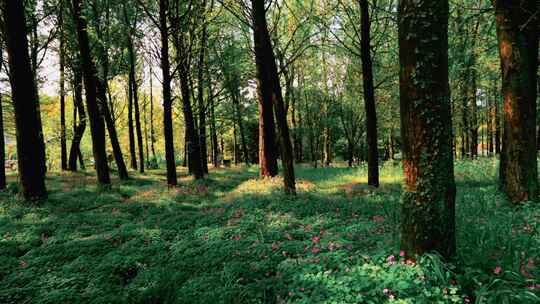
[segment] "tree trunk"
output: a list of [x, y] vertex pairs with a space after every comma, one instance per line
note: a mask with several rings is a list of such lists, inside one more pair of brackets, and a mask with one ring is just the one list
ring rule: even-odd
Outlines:
[[[82, 73], [80, 66], [76, 63], [72, 64], [73, 78], [73, 88], [74, 94], [73, 98], [74, 106], [74, 133], [70, 149], [69, 157], [68, 162], [68, 170], [73, 171], [73, 172], [77, 171], [77, 159], [81, 153], [80, 152], [80, 144], [86, 128], [86, 115], [83, 103], [82, 94], [82, 88], [83, 84]], [[79, 122], [80, 123], [76, 124], [76, 120], [77, 112], [79, 117]], [[80, 157], [81, 161], [81, 168], [85, 166], [82, 162], [82, 157]]]
[[135, 135], [133, 123], [133, 94], [132, 83], [133, 85], [131, 70], [128, 77], [128, 89], [127, 87], [128, 93], [128, 133], [129, 142], [130, 162], [130, 166], [132, 170], [137, 170], [137, 161], [135, 143]]
[[45, 185], [46, 160], [44, 143], [40, 115], [38, 108], [39, 98], [28, 51], [28, 45], [24, 6], [22, 1], [4, 1], [3, 13], [5, 31], [5, 38], [7, 49], [9, 66], [12, 100], [14, 108], [16, 132], [19, 177], [22, 195], [28, 200], [38, 200], [46, 197], [47, 193]]
[[97, 172], [98, 182], [103, 185], [110, 184], [109, 168], [105, 146], [105, 129], [102, 115], [101, 115], [97, 99], [97, 71], [94, 63], [92, 59], [87, 29], [86, 19], [82, 17], [82, 0], [72, 0], [73, 8], [73, 16], [76, 26], [77, 36], [82, 64], [82, 68], [84, 76], [84, 82], [86, 94], [86, 100], [92, 137], [94, 161]]
[[214, 168], [218, 168], [220, 167], [219, 156], [219, 147], [217, 134], [215, 118], [215, 102], [212, 98], [210, 101], [211, 127], [211, 131], [212, 149], [213, 149], [212, 156], [213, 164]]
[[244, 126], [242, 113], [240, 104], [239, 100], [240, 96], [240, 94], [237, 89], [232, 95], [232, 100], [234, 105], [234, 109], [236, 116], [236, 123], [238, 124], [238, 128], [239, 130], [242, 149], [243, 159], [244, 162], [249, 165], [250, 162], [249, 157], [246, 138], [245, 135], [245, 130]]
[[185, 124], [186, 136], [186, 146], [188, 157], [188, 165], [191, 165], [191, 173], [195, 179], [200, 179], [204, 178], [204, 172], [201, 157], [201, 152], [193, 115], [191, 103], [191, 95], [189, 83], [189, 68], [186, 57], [184, 44], [182, 34], [180, 31], [175, 38], [176, 49], [178, 53], [177, 60], [182, 98], [183, 112]]
[[[200, 48], [199, 53], [197, 81], [198, 81], [198, 93], [197, 100], [198, 98], [199, 116], [199, 136], [200, 156], [202, 164], [203, 173], [208, 175], [208, 152], [206, 136], [206, 108], [204, 100], [204, 78], [206, 51], [208, 35], [207, 28], [207, 20], [203, 20], [204, 24], [203, 23], [202, 36], [200, 42]], [[206, 11], [206, 0], [203, 0], [201, 6], [204, 14]]]
[[136, 57], [131, 36], [128, 43], [128, 51], [130, 59], [130, 76], [131, 86], [132, 93], [131, 93], [134, 111], [135, 117], [135, 125], [137, 141], [138, 152], [139, 158], [139, 163], [138, 167], [140, 173], [144, 173], [144, 151], [143, 140], [140, 115], [139, 104], [138, 85], [136, 77]]
[[4, 190], [6, 187], [6, 183], [5, 162], [5, 134], [4, 130], [3, 113], [2, 95], [0, 93], [0, 190]]
[[163, 111], [165, 150], [167, 173], [167, 182], [169, 186], [177, 186], [177, 178], [175, 158], [173, 132], [172, 111], [171, 81], [169, 51], [169, 33], [167, 17], [169, 2], [168, 0], [159, 0], [159, 15], [161, 43], [161, 61], [162, 75], [163, 103]]
[[152, 65], [150, 65], [150, 139], [152, 155], [153, 159], [157, 162], [157, 160], [155, 150], [155, 144], [154, 146], [156, 139], [155, 139], [154, 118], [154, 107], [153, 100], [154, 102], [153, 95], [153, 80], [152, 82], [153, 76]]
[[399, 4], [399, 40], [401, 128], [403, 144], [404, 192], [402, 205], [401, 248], [409, 255], [421, 254], [425, 252], [436, 251], [445, 257], [452, 257], [456, 251], [455, 228], [455, 196], [456, 192], [453, 167], [451, 109], [448, 76], [448, 1], [430, 0], [423, 1], [401, 0]]
[[61, 160], [61, 170], [66, 171], [68, 166], [67, 151], [66, 131], [65, 108], [65, 41], [63, 23], [63, 10], [61, 9], [59, 13], [58, 20], [58, 25], [60, 33], [59, 38], [60, 42], [59, 51], [60, 79], [59, 78], [60, 86], [60, 126]]
[[370, 38], [370, 21], [368, 1], [366, 0], [360, 0], [361, 16], [361, 50], [362, 64], [363, 88], [366, 116], [366, 129], [368, 148], [368, 184], [375, 187], [379, 186], [378, 150], [377, 125], [377, 118], [374, 91], [372, 61], [370, 51], [371, 53]]
[[[284, 189], [287, 194], [296, 194], [293, 158], [293, 151], [287, 121], [285, 108], [274, 53], [272, 47], [267, 25], [264, 0], [252, 0], [252, 14], [254, 29], [254, 36], [255, 52], [257, 71], [257, 76], [259, 83], [259, 97], [262, 101], [262, 105], [273, 105], [279, 133], [280, 150], [284, 174]], [[272, 147], [267, 147], [265, 142], [265, 150]]]
[[537, 199], [538, 191], [538, 181], [536, 147], [536, 108], [537, 86], [538, 48], [538, 2], [521, 0], [511, 1], [494, 0], [496, 23], [502, 75], [502, 94], [504, 102], [504, 126], [500, 168], [500, 183], [503, 190], [513, 203]]

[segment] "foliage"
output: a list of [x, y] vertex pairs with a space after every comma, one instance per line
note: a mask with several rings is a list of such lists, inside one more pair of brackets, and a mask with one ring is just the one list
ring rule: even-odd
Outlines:
[[255, 167], [211, 170], [211, 179], [198, 183], [184, 176], [178, 189], [165, 189], [161, 171], [153, 171], [124, 182], [115, 181], [112, 190], [97, 191], [94, 176], [87, 174], [51, 174], [47, 179], [50, 198], [37, 208], [27, 206], [10, 193], [0, 193], [0, 303], [65, 303], [69, 302], [116, 303], [471, 303], [535, 303], [539, 301], [539, 245], [540, 213], [532, 203], [513, 209], [495, 187], [497, 162], [491, 158], [456, 163], [458, 259], [450, 263], [443, 262], [434, 254], [416, 259], [398, 251], [401, 168], [390, 162], [384, 164], [381, 177], [381, 188], [376, 190], [365, 186], [366, 167], [351, 169], [342, 167], [319, 169], [298, 167], [298, 197], [287, 197], [281, 193], [279, 179], [257, 180]]

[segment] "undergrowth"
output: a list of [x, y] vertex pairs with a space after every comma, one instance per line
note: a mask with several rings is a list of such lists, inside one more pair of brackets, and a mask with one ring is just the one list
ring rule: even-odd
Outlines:
[[63, 173], [50, 176], [47, 180], [50, 196], [39, 206], [29, 206], [16, 199], [16, 184], [0, 195], [0, 303], [540, 303], [540, 273], [536, 265], [540, 262], [540, 210], [534, 202], [512, 208], [497, 188], [497, 163], [493, 159], [456, 162], [458, 255], [455, 261], [444, 263], [434, 253], [411, 261], [405, 252], [399, 252], [399, 221], [402, 171], [398, 165], [389, 162], [382, 167], [380, 189], [366, 187], [366, 168], [297, 168], [299, 194], [295, 198], [282, 195], [280, 179], [258, 180], [256, 167], [212, 170], [209, 180], [199, 182], [183, 177], [179, 188], [166, 189], [163, 171], [155, 170], [125, 182], [115, 181], [112, 189], [97, 189], [93, 175]]

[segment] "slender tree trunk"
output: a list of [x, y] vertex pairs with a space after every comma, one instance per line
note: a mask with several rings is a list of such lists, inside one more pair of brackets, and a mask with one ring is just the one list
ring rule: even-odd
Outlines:
[[131, 57], [130, 64], [131, 65], [130, 69], [132, 85], [131, 84], [134, 109], [135, 119], [135, 123], [137, 142], [138, 151], [139, 157], [139, 172], [144, 174], [144, 151], [142, 131], [141, 127], [140, 110], [139, 104], [138, 85], [136, 77], [136, 57], [133, 48], [133, 42], [130, 43], [131, 47], [130, 56]]
[[148, 129], [148, 125], [147, 116], [148, 118], [147, 111], [148, 101], [145, 99], [147, 98], [145, 95], [143, 105], [143, 130], [144, 134], [145, 150], [146, 154], [145, 155], [146, 166], [148, 167], [149, 165], [149, 161], [150, 157], [149, 152], [149, 144]]
[[155, 139], [154, 118], [154, 110], [153, 83], [153, 76], [152, 65], [150, 65], [150, 138], [152, 155], [153, 159], [157, 162], [156, 154], [155, 149], [155, 143], [156, 139]]
[[133, 85], [131, 70], [128, 79], [128, 86], [127, 90], [128, 96], [128, 134], [129, 142], [130, 162], [130, 166], [132, 170], [137, 170], [137, 162], [135, 142], [135, 135], [133, 123], [133, 94], [132, 83]]
[[502, 94], [504, 102], [504, 126], [500, 168], [500, 183], [503, 190], [514, 203], [531, 200], [536, 200], [538, 195], [538, 179], [536, 149], [536, 115], [538, 48], [538, 17], [538, 2], [521, 0], [511, 1], [493, 0], [494, 5], [502, 75]]
[[3, 97], [0, 93], [0, 190], [4, 190], [6, 187], [6, 183], [5, 162], [5, 138], [3, 114], [3, 106], [2, 97]]
[[[74, 63], [72, 68], [73, 72], [73, 88], [74, 94], [73, 98], [74, 106], [74, 133], [70, 149], [69, 157], [68, 162], [68, 170], [73, 171], [73, 172], [77, 171], [77, 159], [80, 154], [80, 144], [86, 128], [86, 115], [83, 103], [82, 92], [83, 81], [82, 76], [82, 72], [80, 66], [76, 63]], [[77, 124], [76, 122], [77, 112], [79, 117], [79, 123]], [[80, 167], [84, 167], [83, 163]], [[81, 159], [82, 164], [82, 156]]]
[[167, 172], [167, 182], [169, 186], [177, 186], [177, 178], [175, 158], [173, 134], [172, 111], [171, 81], [169, 51], [169, 33], [167, 17], [169, 2], [168, 0], [159, 0], [159, 15], [161, 43], [161, 59], [163, 96], [163, 112], [165, 148]]
[[65, 50], [63, 20], [63, 10], [61, 9], [59, 13], [58, 20], [59, 25], [58, 25], [60, 33], [59, 37], [60, 42], [59, 51], [60, 79], [59, 78], [60, 85], [60, 126], [61, 158], [61, 168], [63, 171], [67, 170], [68, 165], [67, 152], [66, 128], [65, 109]]
[[190, 77], [189, 63], [187, 60], [186, 47], [184, 44], [183, 38], [184, 33], [178, 30], [174, 38], [175, 47], [177, 51], [177, 60], [181, 94], [182, 96], [182, 107], [184, 118], [186, 135], [186, 146], [188, 157], [188, 167], [191, 167], [191, 173], [195, 179], [203, 179], [204, 175], [199, 138], [196, 129], [191, 102], [192, 94], [189, 77]]
[[[204, 79], [206, 51], [208, 35], [207, 28], [207, 21], [203, 19], [204, 25], [203, 23], [202, 36], [200, 42], [200, 48], [199, 53], [197, 81], [198, 81], [198, 93], [197, 100], [198, 98], [199, 116], [199, 142], [201, 158], [203, 173], [208, 174], [208, 152], [206, 136], [206, 108], [204, 100]], [[206, 11], [206, 0], [203, 0], [201, 6], [204, 14]], [[213, 6], [213, 2], [211, 6]]]
[[368, 150], [368, 184], [375, 187], [379, 186], [378, 150], [377, 125], [377, 118], [374, 91], [372, 61], [370, 51], [371, 53], [370, 38], [370, 21], [368, 1], [366, 0], [360, 0], [360, 5], [362, 18], [361, 25], [361, 53], [362, 61], [363, 91], [365, 104], [366, 118], [366, 123]]
[[28, 45], [24, 6], [22, 1], [3, 1], [3, 20], [5, 28], [4, 38], [6, 42], [8, 58], [12, 100], [14, 108], [17, 145], [19, 179], [23, 196], [28, 200], [38, 200], [46, 197], [47, 193], [44, 180], [46, 169], [45, 144], [44, 144], [39, 108], [39, 98], [28, 51]]
[[399, 30], [400, 86], [401, 127], [403, 146], [403, 162], [405, 181], [402, 206], [401, 247], [408, 255], [421, 254], [425, 252], [436, 251], [447, 258], [455, 255], [456, 246], [455, 231], [455, 196], [456, 192], [453, 167], [451, 110], [448, 77], [448, 1], [432, 0], [419, 1], [411, 0], [400, 0], [398, 18]]
[[219, 156], [219, 147], [217, 134], [215, 118], [215, 101], [212, 99], [210, 100], [211, 128], [212, 147], [213, 151], [212, 155], [213, 159], [213, 164], [214, 168], [218, 168], [220, 167]]
[[273, 50], [267, 25], [264, 0], [252, 0], [252, 12], [254, 31], [255, 54], [257, 70], [257, 77], [259, 81], [259, 98], [263, 100], [263, 104], [273, 105], [278, 127], [279, 133], [280, 150], [284, 173], [284, 189], [287, 194], [296, 194], [293, 158], [293, 152], [287, 120], [280, 82]]
[[236, 89], [236, 92], [232, 94], [232, 99], [236, 116], [236, 123], [238, 124], [238, 128], [239, 130], [242, 149], [243, 159], [244, 162], [249, 165], [250, 162], [249, 157], [246, 138], [245, 135], [245, 130], [244, 126], [242, 113], [240, 104], [239, 100], [240, 96], [240, 94]]
[[76, 25], [77, 36], [82, 64], [82, 68], [84, 76], [84, 82], [86, 94], [86, 99], [92, 137], [94, 159], [99, 183], [103, 185], [110, 184], [109, 168], [105, 146], [105, 131], [103, 119], [99, 107], [97, 97], [97, 78], [96, 80], [97, 71], [94, 63], [92, 59], [87, 29], [86, 19], [81, 16], [82, 8], [82, 0], [72, 0], [74, 21]]

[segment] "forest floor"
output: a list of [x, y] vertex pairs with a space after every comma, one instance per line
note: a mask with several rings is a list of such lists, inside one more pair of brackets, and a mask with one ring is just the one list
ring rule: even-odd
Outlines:
[[366, 168], [319, 168], [297, 167], [298, 195], [290, 198], [282, 193], [280, 179], [258, 180], [256, 167], [211, 170], [209, 180], [196, 182], [182, 174], [180, 188], [166, 189], [164, 171], [153, 171], [124, 182], [115, 180], [111, 190], [97, 190], [94, 175], [59, 173], [48, 176], [49, 199], [38, 207], [27, 206], [15, 198], [16, 184], [10, 184], [11, 192], [0, 194], [0, 303], [429, 303], [540, 303], [540, 208], [532, 203], [512, 208], [497, 189], [497, 162], [491, 159], [456, 163], [458, 258], [450, 263], [442, 263], [436, 255], [428, 255], [417, 261], [407, 260], [399, 250], [399, 221], [402, 171], [399, 165], [388, 163], [382, 167], [380, 189], [366, 187]]

